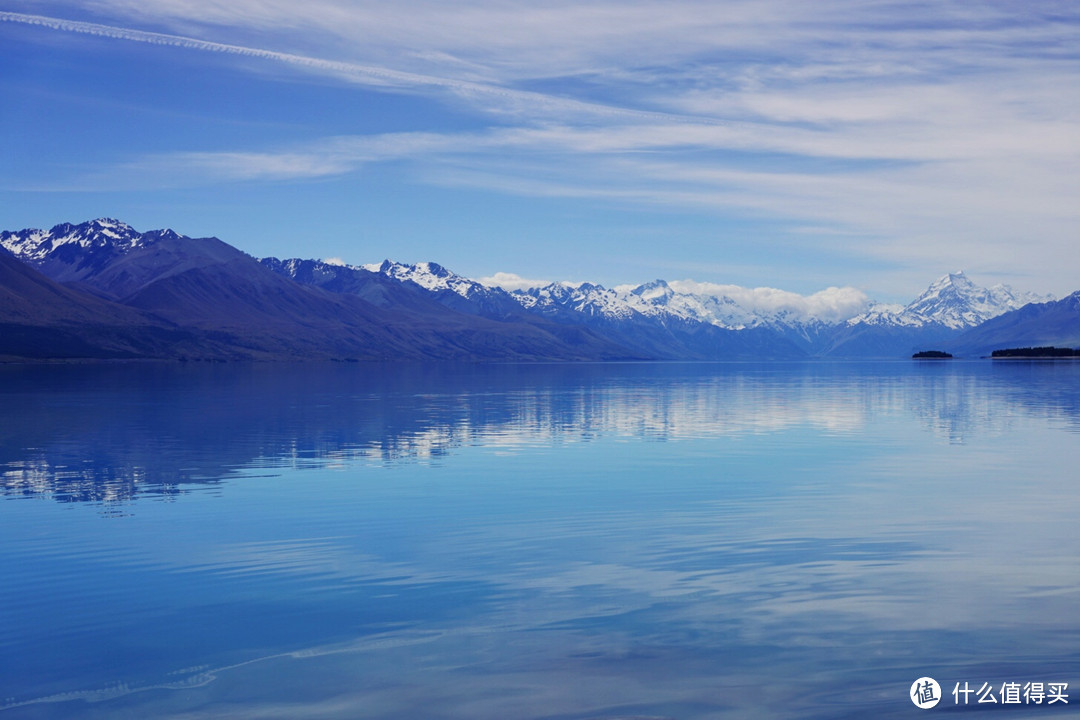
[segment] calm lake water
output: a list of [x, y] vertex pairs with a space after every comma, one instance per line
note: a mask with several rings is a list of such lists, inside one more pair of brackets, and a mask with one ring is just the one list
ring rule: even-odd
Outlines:
[[[1057, 717], [1080, 705], [1080, 362], [939, 362], [453, 366], [296, 365], [0, 367], [0, 718], [380, 718], [487, 719], [684, 718], [853, 718], [921, 716], [908, 695], [917, 677], [935, 677], [944, 696], [934, 712], [995, 711], [1017, 717]], [[1069, 702], [1004, 704], [1005, 683], [1068, 683]], [[957, 684], [992, 688], [995, 705], [951, 694]]]

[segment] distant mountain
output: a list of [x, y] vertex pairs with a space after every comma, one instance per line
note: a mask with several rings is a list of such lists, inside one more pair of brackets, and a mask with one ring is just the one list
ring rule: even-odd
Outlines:
[[[835, 323], [835, 319], [826, 319], [805, 308], [797, 308], [781, 296], [799, 297], [793, 294], [774, 291], [765, 291], [771, 300], [765, 307], [736, 299], [729, 292], [749, 293], [745, 288], [711, 286], [704, 284], [694, 284], [694, 290], [682, 289], [683, 282], [674, 287], [661, 278], [621, 292], [620, 297], [631, 306], [647, 315], [666, 316], [693, 323], [703, 323], [727, 330], [745, 331], [752, 330], [759, 334], [774, 334], [803, 353], [815, 354], [822, 335], [829, 332]], [[748, 291], [752, 297], [758, 291]]]
[[727, 328], [672, 311], [631, 292], [622, 292], [591, 283], [582, 283], [576, 286], [555, 283], [543, 287], [516, 291], [512, 294], [527, 310], [561, 323], [581, 323], [630, 347], [636, 347], [656, 358], [705, 360], [735, 358], [760, 358], [764, 359], [805, 357], [806, 353], [794, 343], [767, 327], [741, 328]]
[[494, 322], [457, 312], [392, 283], [383, 284], [371, 302], [360, 293], [331, 292], [294, 281], [216, 238], [189, 238], [167, 230], [141, 234], [116, 221], [102, 219], [78, 225], [58, 225], [49, 231], [33, 230], [0, 234], [0, 244], [47, 275], [125, 306], [149, 313], [160, 321], [196, 333], [210, 346], [222, 349], [226, 357], [277, 359], [287, 358], [508, 360], [513, 359], [628, 359], [640, 357], [627, 349], [576, 331], [564, 339], [529, 326]]
[[559, 306], [572, 309], [590, 316], [602, 316], [612, 319], [623, 319], [637, 316], [655, 318], [664, 322], [683, 321], [702, 323], [729, 330], [743, 330], [755, 328], [770, 328], [784, 333], [793, 330], [801, 334], [831, 324], [809, 313], [801, 313], [781, 303], [767, 310], [747, 305], [722, 292], [712, 291], [689, 292], [677, 289], [664, 280], [658, 279], [635, 287], [625, 286], [613, 289], [589, 283], [583, 283], [576, 286], [558, 283], [535, 289], [514, 291], [513, 295], [527, 308], [543, 311]]
[[364, 265], [363, 269], [402, 283], [414, 285], [430, 294], [439, 303], [459, 311], [496, 319], [520, 318], [523, 314], [521, 306], [511, 294], [500, 288], [486, 286], [476, 281], [456, 274], [433, 262], [425, 262], [409, 265], [386, 260], [380, 264]]
[[991, 288], [978, 287], [962, 272], [945, 274], [933, 283], [918, 297], [906, 306], [874, 304], [864, 313], [849, 320], [831, 333], [821, 354], [837, 357], [899, 357], [951, 343], [964, 331], [1031, 302], [1041, 301], [1051, 297], [1013, 291], [1008, 285], [997, 285]]
[[558, 283], [512, 292], [465, 277], [431, 261], [412, 265], [390, 261], [360, 267], [301, 259], [253, 258], [216, 238], [190, 238], [166, 229], [142, 233], [117, 220], [103, 218], [80, 224], [0, 233], [3, 261], [0, 351], [11, 357], [128, 357], [544, 360], [668, 359], [689, 360], [827, 357], [908, 357], [919, 349], [990, 347], [1006, 336], [1011, 344], [1066, 344], [1077, 324], [1066, 309], [1040, 314], [1031, 309], [1049, 297], [1017, 292], [1006, 286], [978, 287], [961, 272], [944, 275], [907, 306], [877, 305], [853, 288], [834, 288], [806, 297], [778, 290], [659, 279], [639, 285], [609, 288], [593, 283]]
[[731, 296], [749, 294], [745, 289], [732, 287], [732, 295], [698, 283], [702, 291], [682, 291], [662, 279], [632, 287], [608, 288], [592, 283], [569, 284], [557, 283], [508, 293], [455, 274], [432, 262], [409, 265], [389, 261], [364, 268], [429, 291], [444, 304], [484, 315], [511, 316], [514, 311], [507, 301], [512, 298], [525, 310], [563, 324], [582, 324], [620, 343], [658, 358], [709, 359], [728, 357], [788, 357], [811, 356], [868, 357], [907, 357], [916, 351], [952, 340], [963, 330], [1032, 301], [1043, 301], [1047, 296], [1016, 292], [1003, 284], [988, 289], [975, 285], [961, 272], [944, 275], [907, 306], [872, 304], [861, 313], [849, 318], [833, 312], [816, 314], [789, 302], [778, 301], [752, 306]]
[[380, 264], [363, 265], [359, 268], [420, 287], [438, 297], [446, 304], [471, 312], [490, 315], [497, 314], [520, 315], [520, 307], [534, 313], [556, 316], [565, 311], [593, 318], [606, 318], [614, 321], [645, 317], [658, 319], [662, 322], [685, 321], [704, 323], [731, 330], [767, 327], [784, 330], [796, 329], [806, 335], [806, 329], [826, 326], [830, 323], [811, 315], [795, 313], [790, 307], [780, 307], [768, 312], [750, 308], [723, 294], [680, 291], [661, 279], [634, 287], [627, 286], [611, 289], [592, 283], [553, 283], [546, 286], [509, 292], [457, 274], [436, 263], [424, 262], [411, 265], [387, 260]]
[[[776, 302], [767, 308], [750, 304], [732, 297], [732, 290], [746, 295], [746, 289], [733, 286], [724, 288], [698, 283], [695, 290], [682, 289], [683, 283], [671, 284], [661, 278], [629, 289], [623, 289], [619, 294], [623, 301], [647, 314], [667, 314], [687, 320], [702, 322], [726, 329], [739, 330], [754, 328], [770, 328], [784, 333], [794, 330], [800, 334], [831, 323], [811, 312], [794, 308], [790, 303]], [[795, 295], [776, 291], [768, 291], [778, 295]]]
[[620, 294], [597, 285], [584, 284], [575, 288], [559, 283], [536, 290], [511, 293], [459, 275], [436, 263], [424, 262], [413, 265], [390, 261], [362, 266], [345, 266], [298, 260], [280, 261], [269, 257], [262, 262], [275, 267], [282, 262], [281, 270], [297, 280], [340, 291], [371, 273], [426, 295], [440, 304], [459, 311], [503, 322], [529, 325], [576, 345], [588, 340], [626, 349], [641, 359], [712, 359], [732, 357], [793, 357], [803, 355], [798, 348], [768, 332], [735, 333], [657, 309], [639, 308], [624, 300]]
[[332, 293], [355, 295], [378, 307], [406, 307], [421, 310], [430, 308], [431, 299], [426, 291], [404, 287], [398, 282], [360, 268], [327, 263], [317, 260], [308, 260], [296, 258], [281, 260], [271, 257], [259, 259], [261, 264], [275, 273], [303, 285], [316, 287]]
[[108, 266], [131, 251], [145, 245], [144, 236], [125, 223], [109, 218], [100, 219], [77, 225], [66, 223], [54, 226], [51, 230], [29, 229], [15, 232], [7, 231], [0, 233], [0, 245], [54, 280], [65, 283], [76, 283]]
[[[260, 262], [275, 272], [301, 284], [314, 286], [334, 293], [361, 298], [389, 311], [407, 310], [419, 317], [418, 324], [435, 323], [447, 332], [463, 323], [477, 327], [466, 332], [463, 339], [474, 336], [473, 342], [496, 343], [486, 350], [488, 359], [502, 358], [517, 348], [530, 348], [520, 356], [526, 359], [530, 353], [537, 359], [650, 359], [636, 348], [628, 348], [578, 325], [563, 326], [529, 315], [505, 292], [497, 289], [487, 292], [488, 288], [450, 273], [434, 263], [424, 263], [424, 273], [429, 267], [438, 269], [426, 278], [416, 271], [419, 266], [404, 266], [386, 261], [374, 271], [363, 267], [331, 264], [315, 260], [263, 258]], [[476, 334], [479, 329], [494, 336]], [[413, 278], [424, 280], [424, 285], [418, 284]]]
[[348, 308], [285, 281], [245, 254], [215, 238], [188, 238], [167, 230], [140, 234], [125, 224], [104, 218], [79, 225], [61, 224], [47, 232], [29, 231], [0, 235], [0, 243], [54, 279], [198, 332], [233, 349], [233, 357], [317, 356], [344, 354], [361, 347], [373, 349], [366, 357], [386, 356], [401, 348], [389, 342], [373, 317], [365, 317], [362, 308]]
[[1052, 346], [1074, 348], [1080, 348], [1080, 292], [1076, 292], [1061, 300], [1030, 304], [994, 318], [958, 336], [949, 346], [952, 351], [972, 355], [989, 355], [993, 350], [1020, 347]]
[[1052, 300], [1053, 296], [1017, 292], [1007, 285], [1001, 284], [988, 288], [977, 286], [962, 272], [945, 274], [933, 283], [917, 298], [905, 307], [875, 305], [868, 312], [851, 319], [847, 324], [856, 325], [860, 324], [893, 327], [924, 327], [936, 325], [953, 330], [963, 330], [974, 327], [992, 318], [1030, 303]]
[[372, 276], [425, 296], [445, 307], [501, 322], [532, 326], [576, 347], [586, 343], [600, 343], [646, 359], [691, 359], [800, 357], [806, 354], [795, 345], [765, 328], [738, 333], [624, 297], [622, 293], [586, 283], [576, 287], [557, 283], [544, 288], [511, 293], [456, 274], [437, 263], [425, 262], [412, 265], [390, 261], [362, 266], [333, 265], [312, 260], [265, 258], [260, 262], [293, 279], [337, 292], [362, 293], [375, 282]]

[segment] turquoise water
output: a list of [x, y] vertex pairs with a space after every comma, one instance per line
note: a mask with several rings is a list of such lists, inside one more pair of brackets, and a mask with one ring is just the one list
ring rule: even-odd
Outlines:
[[[918, 715], [907, 693], [915, 678], [933, 676], [943, 689], [938, 711], [1008, 711], [1016, 717], [1057, 717], [1080, 703], [1080, 492], [1080, 363], [955, 361], [933, 363], [658, 364], [459, 366], [277, 365], [0, 367], [0, 718], [850, 718]], [[957, 704], [951, 692], [962, 683], [999, 689], [1007, 682], [1069, 683], [1071, 704]]]

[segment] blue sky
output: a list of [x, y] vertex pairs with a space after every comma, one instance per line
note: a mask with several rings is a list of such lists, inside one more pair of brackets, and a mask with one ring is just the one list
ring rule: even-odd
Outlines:
[[505, 271], [533, 279], [636, 283], [660, 277], [814, 292], [829, 286], [852, 286], [884, 301], [907, 301], [944, 272], [963, 269], [977, 282], [1065, 294], [1080, 288], [1080, 7], [1071, 2], [901, 2], [832, 0], [515, 2], [504, 0], [366, 2], [362, 0], [108, 0], [0, 2], [0, 163], [0, 227], [14, 230], [111, 215], [144, 230], [168, 226], [187, 235], [214, 235], [256, 256], [336, 257], [351, 263], [435, 260], [467, 276], [482, 277]]

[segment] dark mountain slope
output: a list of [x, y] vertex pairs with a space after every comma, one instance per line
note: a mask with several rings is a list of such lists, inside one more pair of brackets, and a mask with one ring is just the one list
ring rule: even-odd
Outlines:
[[987, 355], [994, 350], [1015, 347], [1053, 346], [1075, 348], [1080, 347], [1080, 290], [1060, 300], [1042, 303], [1032, 303], [994, 318], [960, 335], [948, 346], [951, 352], [972, 355]]
[[172, 263], [152, 281], [121, 300], [129, 305], [153, 312], [176, 322], [226, 334], [233, 342], [256, 351], [304, 357], [324, 355], [378, 359], [401, 358], [432, 359], [606, 359], [631, 357], [633, 353], [612, 344], [595, 341], [577, 344], [526, 325], [497, 322], [456, 312], [409, 290], [398, 287], [374, 285], [375, 292], [356, 294], [333, 293], [300, 284], [280, 275], [237, 250], [233, 257], [225, 259], [215, 252], [214, 261]]
[[270, 257], [259, 260], [262, 265], [276, 273], [303, 285], [315, 287], [337, 295], [359, 298], [381, 308], [419, 315], [411, 321], [422, 328], [435, 319], [443, 330], [458, 327], [476, 342], [496, 353], [502, 352], [497, 346], [498, 338], [487, 335], [494, 331], [503, 336], [505, 341], [518, 342], [527, 338], [531, 342], [544, 342], [548, 356], [578, 359], [655, 359], [666, 355], [649, 352], [634, 345], [627, 346], [579, 324], [561, 324], [529, 312], [504, 291], [476, 292], [467, 298], [447, 289], [434, 293], [410, 281], [404, 281], [365, 269], [296, 258], [284, 260]]
[[145, 358], [176, 359], [180, 357], [224, 357], [228, 350], [217, 343], [143, 312], [65, 287], [51, 280], [0, 248], [0, 359], [94, 359]]
[[305, 286], [314, 287], [336, 294], [354, 295], [378, 307], [394, 307], [418, 311], [429, 311], [433, 299], [427, 291], [410, 283], [402, 283], [392, 278], [360, 268], [329, 264], [318, 260], [304, 260], [296, 258], [284, 260], [268, 257], [259, 260], [260, 264], [277, 274]]
[[921, 326], [887, 326], [859, 323], [839, 327], [833, 331], [821, 353], [825, 356], [843, 358], [905, 358], [918, 351], [936, 347], [956, 338], [960, 331], [936, 324]]

